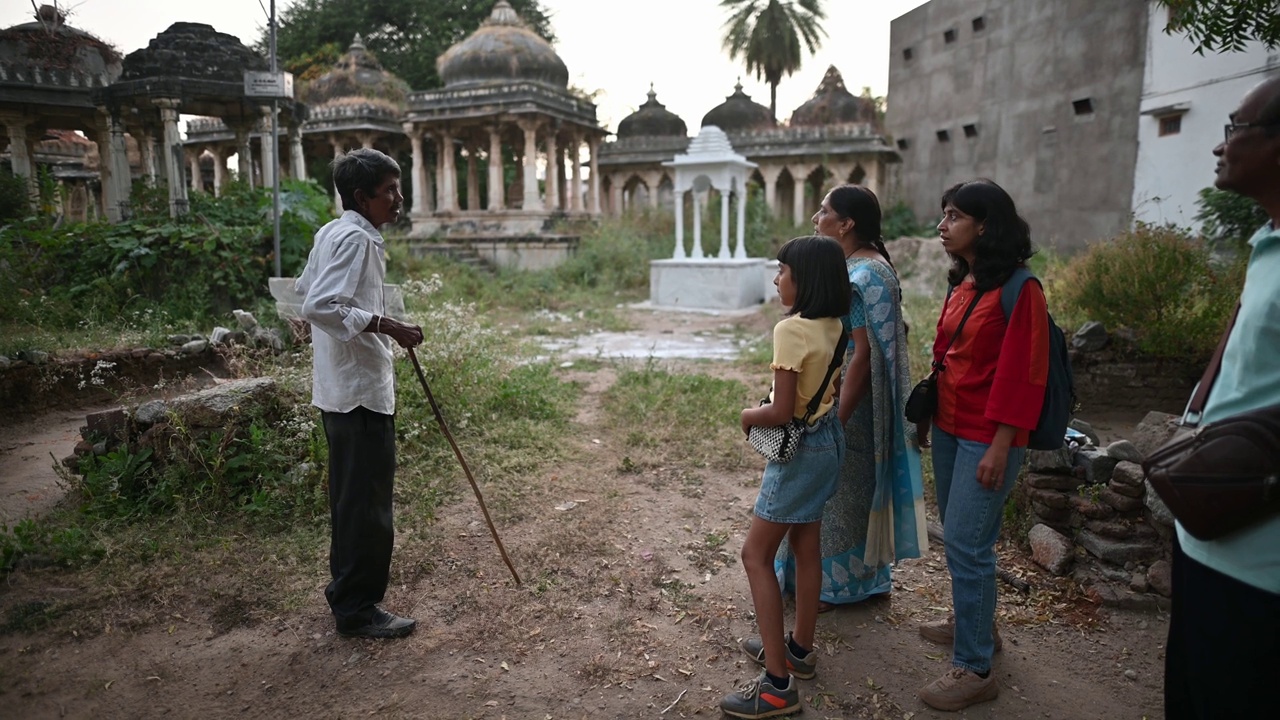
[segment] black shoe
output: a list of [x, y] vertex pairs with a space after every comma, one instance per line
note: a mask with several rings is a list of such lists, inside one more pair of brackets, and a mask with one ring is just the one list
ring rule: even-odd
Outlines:
[[346, 629], [339, 625], [338, 632], [342, 636], [378, 639], [389, 639], [405, 637], [412, 633], [416, 625], [416, 619], [399, 617], [380, 608], [375, 608], [373, 617], [370, 622], [362, 626]]

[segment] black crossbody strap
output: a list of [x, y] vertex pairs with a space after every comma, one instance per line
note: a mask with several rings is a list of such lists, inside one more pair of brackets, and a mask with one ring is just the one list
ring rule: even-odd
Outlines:
[[844, 355], [842, 351], [847, 348], [847, 341], [842, 330], [841, 335], [836, 344], [834, 354], [825, 376], [817, 392], [811, 399], [806, 408], [806, 413], [803, 420], [806, 425], [819, 406], [826, 389], [836, 369], [840, 366]]
[[[978, 292], [968, 306], [955, 332], [951, 337], [942, 355], [943, 360], [956, 340], [977, 304], [986, 291], [983, 290]], [[944, 363], [934, 359], [932, 363], [933, 373], [934, 375], [944, 367]], [[951, 296], [951, 291], [949, 288], [948, 295], [948, 303]]]

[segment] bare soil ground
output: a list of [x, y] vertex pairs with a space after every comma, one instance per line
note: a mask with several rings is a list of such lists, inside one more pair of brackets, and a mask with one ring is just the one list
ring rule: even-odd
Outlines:
[[[429, 533], [400, 533], [387, 607], [419, 618], [418, 632], [402, 641], [359, 641], [336, 636], [322, 593], [327, 569], [321, 556], [301, 565], [303, 606], [283, 607], [244, 579], [244, 569], [190, 568], [190, 591], [154, 596], [114, 593], [92, 574], [33, 568], [13, 572], [0, 589], [0, 619], [57, 601], [90, 609], [39, 630], [0, 630], [0, 716], [19, 718], [280, 717], [501, 718], [515, 719], [719, 717], [718, 700], [758, 671], [737, 649], [738, 640], [754, 632], [749, 591], [737, 560], [763, 463], [743, 444], [741, 464], [729, 469], [693, 467], [660, 455], [625, 465], [625, 432], [606, 430], [600, 398], [618, 376], [614, 364], [565, 369], [565, 377], [584, 386], [568, 461], [531, 478], [517, 510], [499, 513], [500, 531], [525, 583], [514, 586], [469, 494], [439, 510]], [[1002, 585], [999, 609], [1006, 648], [995, 658], [1000, 698], [961, 713], [968, 718], [1153, 718], [1161, 715], [1161, 672], [1167, 617], [1102, 609], [1069, 581], [1042, 575], [1016, 546], [1001, 546], [1002, 565], [1032, 583], [1029, 596]], [[920, 639], [915, 627], [948, 611], [949, 582], [940, 547], [899, 566], [892, 595], [819, 616], [819, 677], [801, 683], [805, 718], [931, 718], [947, 716], [919, 703], [914, 692], [948, 669], [949, 650]], [[0, 464], [7, 485], [15, 457], [61, 443], [64, 414], [27, 422], [29, 437], [5, 436]], [[724, 317], [643, 314], [635, 320], [643, 331], [712, 332], [725, 326]], [[762, 315], [733, 320], [746, 331], [763, 332], [770, 322]], [[257, 556], [247, 541], [242, 563], [284, 563], [289, 559]], [[674, 361], [672, 367], [717, 374], [721, 365]], [[127, 601], [94, 603], [99, 592]], [[754, 386], [766, 383], [762, 374], [740, 378]]]

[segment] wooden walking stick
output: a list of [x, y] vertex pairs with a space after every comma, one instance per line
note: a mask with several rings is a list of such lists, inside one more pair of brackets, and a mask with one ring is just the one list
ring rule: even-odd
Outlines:
[[452, 448], [461, 465], [478, 501], [482, 513], [503, 560], [510, 571], [517, 586], [523, 584], [506, 551], [490, 516], [480, 490], [464, 457], [458, 445], [454, 439], [446, 423], [440, 408], [430, 390], [419, 362], [413, 348], [409, 347], [408, 353], [427, 398], [442, 431]]

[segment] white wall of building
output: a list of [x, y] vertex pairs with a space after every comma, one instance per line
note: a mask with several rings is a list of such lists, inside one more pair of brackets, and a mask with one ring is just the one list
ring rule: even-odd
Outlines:
[[[1139, 141], [1132, 204], [1135, 220], [1158, 224], [1171, 223], [1198, 231], [1200, 223], [1195, 221], [1199, 190], [1213, 185], [1216, 161], [1211, 150], [1222, 142], [1228, 117], [1248, 90], [1269, 76], [1280, 73], [1280, 49], [1269, 51], [1260, 43], [1249, 43], [1243, 52], [1195, 54], [1193, 44], [1183, 35], [1166, 35], [1167, 9], [1152, 1], [1147, 36], [1147, 51], [1139, 127]], [[1179, 132], [1160, 136], [1161, 117], [1181, 114]]]

